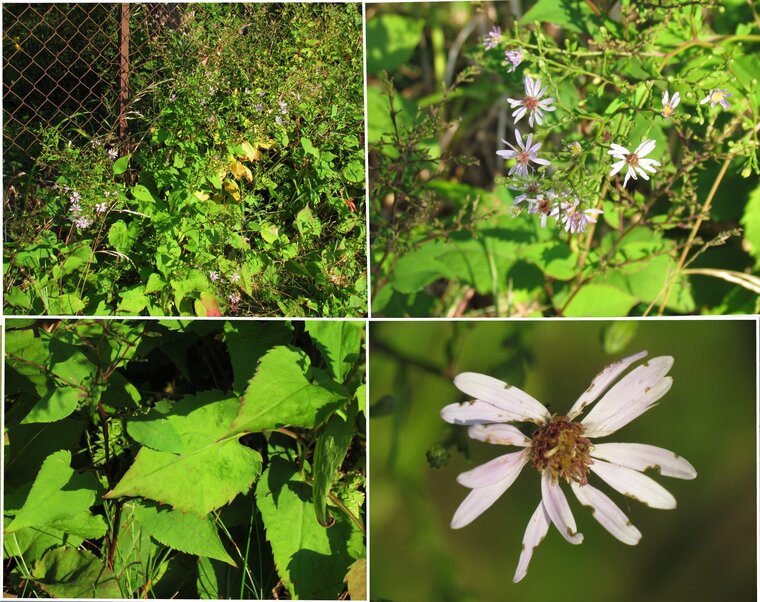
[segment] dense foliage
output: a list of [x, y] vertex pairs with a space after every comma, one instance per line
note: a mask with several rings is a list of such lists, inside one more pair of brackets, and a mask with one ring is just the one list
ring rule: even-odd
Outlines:
[[150, 321], [36, 321], [12, 319], [6, 323], [4, 495], [4, 594], [22, 597], [147, 598], [335, 599], [339, 596], [364, 599], [365, 402], [363, 328], [359, 322]]
[[395, 316], [585, 316], [756, 312], [760, 287], [760, 191], [756, 184], [760, 95], [757, 84], [760, 21], [752, 2], [678, 2], [659, 8], [656, 3], [540, 0], [523, 14], [513, 14], [523, 3], [492, 3], [480, 8], [466, 3], [376, 5], [368, 16], [368, 127], [370, 158], [373, 314]]
[[133, 91], [129, 116], [131, 142], [109, 135], [89, 138], [66, 121], [43, 132], [43, 148], [33, 169], [11, 180], [16, 194], [6, 216], [5, 279], [5, 313], [66, 315], [81, 314], [357, 316], [366, 313], [366, 233], [364, 209], [364, 134], [362, 58], [353, 45], [361, 44], [362, 14], [359, 5], [196, 4], [186, 10], [174, 28], [166, 27], [152, 40], [150, 59], [132, 74]]

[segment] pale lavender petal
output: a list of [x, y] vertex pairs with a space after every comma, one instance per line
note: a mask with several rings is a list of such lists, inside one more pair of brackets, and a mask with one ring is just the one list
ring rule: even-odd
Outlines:
[[539, 102], [538, 105], [540, 108], [546, 111], [554, 111], [558, 108], [545, 103], [551, 103], [555, 102], [555, 99], [551, 98], [547, 99], [545, 99]]
[[542, 125], [542, 119], [541, 121], [542, 116], [542, 112], [541, 112], [540, 108], [537, 107], [534, 112], [535, 120], [536, 121], [538, 125]]
[[671, 108], [675, 109], [678, 105], [680, 102], [680, 94], [681, 93], [677, 92], [673, 95], [671, 103]]
[[528, 118], [529, 126], [532, 127], [534, 126], [534, 112], [530, 112]]
[[654, 150], [656, 145], [656, 141], [652, 140], [643, 140], [633, 153], [639, 158], [644, 157]]
[[665, 90], [662, 97], [662, 105], [664, 106], [668, 105], [669, 96], [669, 92], [666, 90]]
[[622, 494], [637, 500], [653, 508], [662, 509], [672, 509], [676, 507], [676, 499], [664, 487], [646, 475], [630, 468], [596, 460], [589, 468], [610, 486]]
[[521, 416], [506, 409], [500, 405], [478, 400], [468, 402], [450, 404], [441, 409], [440, 414], [441, 418], [452, 424], [465, 425], [486, 424], [521, 420]]
[[545, 407], [537, 400], [523, 391], [500, 380], [489, 376], [470, 372], [466, 372], [456, 376], [453, 383], [459, 390], [476, 399], [491, 403], [516, 415], [520, 416], [519, 420], [538, 422], [542, 424], [550, 419], [551, 415]]
[[522, 106], [523, 102], [522, 100], [518, 100], [509, 98], [507, 98], [507, 102], [513, 107], [518, 106]]
[[506, 454], [498, 457], [475, 468], [458, 475], [457, 482], [462, 485], [472, 489], [483, 488], [504, 480], [509, 480], [510, 485], [515, 480], [528, 460], [528, 450], [520, 450], [522, 451]]
[[558, 483], [552, 481], [552, 476], [545, 470], [542, 474], [541, 484], [543, 505], [552, 521], [565, 540], [572, 544], [580, 544], [583, 540], [583, 535], [578, 533], [575, 521], [566, 498]]
[[543, 97], [546, 92], [547, 88], [548, 90], [548, 85], [546, 85], [540, 90], [536, 96], [538, 98]]
[[517, 155], [517, 151], [513, 150], [498, 150], [500, 151], [496, 151], [496, 154], [501, 157], [505, 159], [509, 159], [513, 158]]
[[[643, 351], [616, 361], [604, 367], [600, 373], [595, 376], [587, 390], [583, 392], [567, 414], [568, 418], [571, 420], [580, 415], [585, 408], [592, 403], [632, 364], [647, 355], [647, 351]], [[623, 166], [619, 163], [612, 167], [619, 165]], [[616, 172], [609, 174], [614, 175]]]
[[548, 532], [550, 522], [550, 518], [546, 511], [541, 501], [528, 523], [522, 542], [522, 549], [516, 571], [513, 580], [514, 584], [520, 581], [526, 576], [529, 563], [535, 549], [543, 540]]
[[531, 159], [532, 162], [542, 165], [546, 165], [547, 166], [551, 164], [549, 160], [544, 159], [536, 157]]
[[519, 131], [520, 130], [515, 129], [515, 138], [518, 145], [521, 149], [524, 149], [524, 146], [522, 137]]
[[586, 428], [586, 434], [590, 437], [600, 437], [610, 434], [623, 426], [648, 409], [668, 391], [673, 380], [665, 376], [673, 364], [673, 358], [669, 356], [659, 356], [637, 367], [625, 376], [612, 387], [581, 422]]
[[527, 110], [524, 106], [521, 106], [521, 107], [512, 113], [515, 123], [516, 123], [526, 114]]
[[580, 485], [571, 481], [571, 487], [581, 504], [591, 507], [593, 516], [609, 533], [622, 542], [628, 545], [636, 545], [641, 539], [641, 533], [630, 521], [618, 506], [604, 493], [588, 484]]
[[531, 440], [518, 429], [514, 426], [509, 424], [477, 424], [469, 427], [468, 432], [468, 436], [473, 439], [493, 444], [506, 445], [512, 445], [526, 447], [530, 445]]
[[697, 472], [688, 461], [669, 450], [647, 444], [625, 443], [604, 443], [593, 445], [592, 457], [607, 461], [639, 471], [643, 471], [650, 468], [657, 470], [661, 475], [688, 480], [696, 478]]
[[721, 100], [719, 101], [721, 105], [724, 109], [728, 109], [730, 106], [728, 102], [725, 98], [721, 98]]
[[622, 160], [612, 165], [612, 169], [609, 175], [609, 177], [611, 177], [617, 174], [626, 164], [625, 160]]

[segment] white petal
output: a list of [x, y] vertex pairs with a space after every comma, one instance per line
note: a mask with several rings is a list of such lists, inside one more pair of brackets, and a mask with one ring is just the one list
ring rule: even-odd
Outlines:
[[611, 150], [607, 154], [619, 154], [625, 156], [630, 154], [630, 151], [626, 148], [620, 145], [612, 143], [610, 146]]
[[655, 160], [647, 159], [641, 159], [639, 162], [639, 168], [643, 168], [653, 173], [657, 172], [654, 166], [658, 166], [661, 164]]
[[676, 507], [676, 499], [664, 487], [649, 477], [630, 468], [596, 460], [589, 468], [615, 490], [627, 496], [637, 500], [653, 508], [662, 509], [672, 509]]
[[626, 545], [635, 545], [641, 540], [641, 533], [613, 501], [604, 493], [588, 484], [582, 486], [571, 481], [571, 486], [577, 498], [583, 505], [591, 507], [594, 518], [611, 534]]
[[507, 102], [513, 107], [517, 106], [521, 106], [523, 103], [523, 101], [509, 98], [507, 98]]
[[538, 125], [542, 125], [542, 117], [543, 115], [540, 108], [537, 107], [534, 112], [535, 119]]
[[542, 491], [542, 500], [547, 513], [562, 536], [571, 544], [580, 544], [583, 540], [583, 535], [577, 532], [576, 524], [566, 498], [558, 483], [553, 482], [551, 477], [548, 471], [544, 471], [542, 475], [541, 485]]
[[651, 468], [656, 469], [661, 475], [683, 479], [695, 479], [698, 473], [688, 461], [669, 450], [646, 444], [624, 443], [604, 443], [593, 445], [592, 457], [608, 461], [618, 465], [641, 471]]
[[637, 367], [616, 383], [584, 418], [581, 422], [586, 428], [586, 437], [599, 437], [608, 435], [625, 425], [648, 409], [667, 392], [672, 384], [672, 379], [665, 376], [673, 364], [673, 358], [669, 356], [662, 356], [653, 359]]
[[470, 402], [450, 404], [441, 409], [440, 415], [443, 420], [452, 424], [465, 425], [483, 424], [504, 422], [520, 420], [520, 416], [503, 408], [500, 404], [495, 404], [479, 400], [475, 400]]
[[501, 408], [520, 416], [519, 420], [543, 423], [549, 420], [551, 416], [547, 409], [538, 401], [518, 388], [512, 386], [501, 380], [485, 375], [469, 372], [455, 376], [454, 385], [461, 391], [477, 399], [494, 404]]
[[525, 90], [527, 95], [531, 95], [532, 97], [532, 85], [533, 81], [530, 76], [526, 75], [524, 77], [524, 84]]
[[530, 128], [531, 127], [533, 127], [534, 123], [534, 112], [531, 111], [529, 114], [528, 120]]
[[521, 107], [512, 113], [513, 117], [516, 124], [525, 114], [527, 110], [524, 106]]
[[548, 531], [550, 519], [544, 507], [543, 502], [540, 502], [534, 513], [528, 523], [522, 542], [522, 549], [516, 571], [513, 580], [514, 584], [520, 581], [527, 575], [527, 570], [535, 548], [542, 542]]
[[644, 170], [640, 167], [636, 168], [635, 168], [637, 172], [644, 180], [648, 180], [650, 179], [648, 175], [645, 170]]
[[643, 351], [636, 354], [623, 358], [608, 365], [596, 376], [595, 376], [587, 390], [582, 394], [574, 404], [566, 416], [571, 420], [579, 415], [586, 407], [592, 403], [607, 389], [609, 385], [621, 375], [630, 365], [647, 355], [647, 351]]
[[495, 503], [498, 498], [510, 487], [514, 480], [507, 478], [488, 486], [475, 489], [471, 491], [456, 510], [450, 525], [454, 529], [458, 529], [468, 525]]
[[541, 165], [545, 165], [547, 166], [551, 164], [549, 160], [544, 159], [536, 157], [531, 159], [533, 162]]
[[520, 130], [515, 129], [515, 136], [518, 146], [522, 149], [526, 148], [524, 146], [522, 137], [519, 131]]
[[469, 427], [468, 432], [469, 437], [473, 439], [493, 444], [506, 445], [512, 445], [526, 447], [530, 445], [531, 440], [518, 429], [514, 426], [509, 424], [477, 424]]
[[625, 165], [626, 164], [625, 160], [622, 160], [618, 162], [614, 164], [613, 164], [611, 172], [610, 171], [609, 177], [611, 177], [618, 173]]
[[671, 108], [674, 109], [677, 107], [680, 102], [680, 94], [681, 93], [677, 92], [673, 95], [671, 102]]
[[546, 92], [547, 88], [548, 90], [548, 85], [546, 85], [540, 90], [536, 96], [536, 98], [538, 98], [543, 97]]
[[627, 183], [627, 182], [632, 175], [634, 179], [637, 179], [632, 167], [629, 165], [624, 179], [623, 186], [625, 187]]
[[525, 150], [530, 151], [533, 145], [533, 135], [534, 134], [530, 133], [525, 140], [525, 142], [523, 148]]
[[531, 154], [536, 154], [541, 147], [542, 145], [541, 141], [531, 145], [526, 145], [527, 151]]
[[475, 468], [460, 474], [457, 477], [457, 482], [466, 487], [473, 489], [487, 487], [501, 481], [509, 480], [510, 486], [517, 477], [528, 460], [528, 450], [520, 450], [522, 451], [506, 454], [498, 457]]
[[708, 96], [704, 98], [704, 99], [700, 101], [700, 104], [704, 104], [708, 102], [710, 99], [710, 94], [708, 94]]
[[633, 153], [640, 158], [644, 157], [654, 150], [656, 145], [656, 141], [652, 140], [643, 140]]
[[668, 105], [669, 96], [669, 92], [666, 90], [665, 90], [662, 97], [662, 105], [664, 106]]
[[517, 155], [517, 151], [511, 150], [498, 150], [500, 151], [496, 151], [496, 154], [501, 157], [505, 159], [509, 159], [513, 158]]

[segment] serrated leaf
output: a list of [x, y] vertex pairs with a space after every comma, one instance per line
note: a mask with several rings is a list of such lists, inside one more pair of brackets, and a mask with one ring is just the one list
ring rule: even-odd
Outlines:
[[335, 524], [327, 530], [321, 526], [316, 519], [309, 485], [303, 481], [295, 465], [278, 456], [274, 456], [256, 488], [256, 499], [266, 530], [267, 538], [271, 544], [276, 566], [280, 577], [294, 599], [336, 599], [343, 589], [343, 579], [354, 560], [364, 555], [363, 536], [345, 514], [335, 509]]
[[256, 432], [290, 426], [312, 428], [321, 420], [326, 419], [330, 412], [330, 406], [336, 406], [338, 399], [337, 394], [309, 381], [310, 371], [310, 360], [302, 350], [291, 346], [276, 346], [268, 351], [260, 361], [256, 373], [249, 383], [244, 394], [238, 415], [230, 427], [228, 435], [246, 432]]
[[283, 345], [292, 341], [293, 335], [293, 328], [291, 322], [257, 322], [236, 320], [225, 322], [224, 329], [224, 339], [228, 349], [233, 369], [234, 377], [233, 389], [237, 392], [242, 393], [254, 375], [258, 362], [267, 350], [277, 345]]
[[211, 518], [207, 517], [202, 518], [193, 514], [187, 514], [165, 508], [160, 509], [154, 504], [138, 502], [130, 502], [125, 506], [133, 506], [135, 518], [143, 529], [159, 542], [167, 546], [185, 553], [219, 560], [233, 566], [237, 566], [225, 549]]
[[240, 444], [235, 437], [222, 438], [237, 412], [238, 402], [236, 398], [218, 400], [220, 393], [211, 391], [186, 397], [175, 405], [168, 419], [182, 441], [186, 452], [180, 454], [153, 450], [147, 447], [141, 448], [133, 464], [119, 482], [105, 497], [140, 496], [169, 505], [178, 510], [204, 516], [234, 499], [238, 494], [246, 492], [261, 471], [262, 458], [258, 452]]
[[102, 560], [87, 552], [69, 547], [61, 547], [49, 551], [39, 560], [35, 562], [32, 572], [35, 581], [51, 596], [63, 598], [87, 598], [91, 599], [104, 598], [109, 599], [122, 597], [118, 581], [112, 571], [106, 566]]
[[363, 324], [359, 322], [343, 321], [308, 321], [306, 325], [306, 330], [314, 341], [329, 368], [334, 379], [339, 383], [343, 383], [347, 375], [355, 363], [360, 359], [359, 355], [361, 347], [362, 330]]
[[355, 424], [356, 406], [352, 402], [348, 407], [345, 419], [337, 413], [333, 414], [318, 437], [314, 453], [314, 472], [313, 499], [317, 518], [322, 526], [329, 526], [331, 519], [326, 507], [328, 494], [349, 448], [353, 437]]
[[95, 489], [81, 489], [63, 490], [75, 473], [70, 466], [71, 453], [63, 449], [50, 455], [43, 463], [24, 503], [11, 522], [5, 528], [5, 532], [9, 533], [25, 527], [50, 525], [57, 522], [75, 518], [80, 514], [90, 514], [89, 509], [95, 502]]
[[22, 424], [55, 422], [71, 415], [76, 409], [80, 401], [85, 398], [86, 394], [82, 389], [75, 387], [60, 387], [49, 391], [34, 405], [30, 411], [21, 422]]
[[152, 409], [147, 415], [127, 420], [127, 432], [134, 440], [141, 444], [157, 451], [162, 451], [180, 454], [185, 451], [183, 442], [169, 418]]
[[367, 600], [367, 566], [365, 557], [355, 561], [351, 566], [344, 580], [347, 586], [349, 596], [351, 600]]
[[139, 235], [139, 229], [136, 224], [129, 226], [122, 220], [118, 220], [109, 227], [108, 238], [109, 244], [115, 249], [122, 253], [127, 253], [131, 250]]

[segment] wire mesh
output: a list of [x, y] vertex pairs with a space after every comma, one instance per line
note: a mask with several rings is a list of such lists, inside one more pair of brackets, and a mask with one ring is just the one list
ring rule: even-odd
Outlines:
[[3, 6], [3, 122], [4, 171], [7, 175], [29, 168], [39, 151], [40, 134], [43, 129], [65, 124], [68, 132], [78, 132], [84, 137], [101, 136], [117, 132], [116, 126], [129, 108], [119, 101], [121, 91], [123, 102], [130, 95], [120, 84], [125, 67], [129, 72], [142, 68], [142, 76], [136, 80], [139, 85], [146, 85], [153, 51], [163, 32], [178, 27], [182, 22], [183, 6], [176, 4], [129, 4], [129, 25], [128, 48], [119, 45], [125, 24], [121, 19], [122, 4], [7, 4]]

